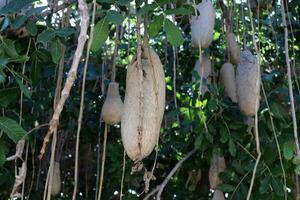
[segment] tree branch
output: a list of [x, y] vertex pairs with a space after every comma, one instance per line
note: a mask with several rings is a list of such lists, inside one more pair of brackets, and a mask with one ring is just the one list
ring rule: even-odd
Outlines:
[[50, 121], [50, 126], [46, 136], [45, 137], [43, 143], [43, 145], [40, 152], [39, 159], [40, 159], [44, 156], [45, 150], [50, 138], [53, 133], [57, 128], [59, 123], [59, 119], [65, 103], [67, 99], [68, 98], [72, 87], [76, 78], [78, 66], [82, 55], [87, 37], [87, 31], [89, 23], [89, 17], [88, 8], [86, 3], [85, 0], [78, 0], [79, 9], [80, 13], [81, 21], [81, 28], [80, 33], [78, 39], [78, 43], [73, 60], [71, 67], [69, 71], [68, 76], [63, 89], [61, 93], [61, 98], [58, 102], [51, 120]]
[[148, 199], [157, 192], [156, 200], [160, 200], [161, 196], [162, 193], [165, 187], [171, 178], [175, 173], [178, 169], [183, 163], [185, 161], [195, 153], [198, 150], [194, 148], [194, 149], [184, 156], [174, 167], [170, 172], [166, 178], [165, 178], [163, 182], [148, 194], [143, 200], [147, 200]]

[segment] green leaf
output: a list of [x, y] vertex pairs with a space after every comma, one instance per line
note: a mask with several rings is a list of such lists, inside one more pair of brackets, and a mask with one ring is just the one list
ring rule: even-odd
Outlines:
[[9, 88], [1, 89], [0, 92], [0, 107], [4, 107], [4, 108], [6, 107], [12, 102], [16, 99], [19, 93], [19, 91], [17, 87], [13, 87], [15, 88]]
[[18, 63], [23, 63], [29, 60], [29, 57], [28, 57], [24, 55], [20, 56], [19, 56], [11, 58], [8, 59], [9, 62]]
[[0, 168], [6, 161], [7, 147], [4, 142], [5, 141], [0, 141]]
[[168, 15], [186, 15], [193, 14], [194, 12], [194, 11], [193, 7], [189, 6], [189, 7], [186, 6], [184, 7], [177, 8], [166, 10], [165, 14]]
[[232, 139], [230, 139], [229, 142], [229, 151], [232, 156], [235, 157], [236, 153], [236, 147]]
[[146, 14], [151, 11], [155, 10], [157, 8], [157, 4], [155, 3], [151, 3], [153, 4], [147, 4], [143, 6], [140, 10], [140, 12], [142, 15]]
[[61, 44], [59, 40], [57, 39], [56, 39], [52, 42], [51, 43], [51, 52], [52, 60], [55, 64], [59, 64], [61, 57], [62, 53], [61, 52]]
[[19, 87], [26, 97], [30, 98], [30, 92], [27, 86], [26, 86], [22, 83], [21, 79], [20, 79], [16, 76], [14, 76], [14, 77], [16, 81], [19, 86]]
[[9, 1], [9, 3], [0, 10], [0, 14], [5, 14], [18, 12], [19, 11], [30, 6], [33, 2], [38, 1], [36, 0], [11, 0], [13, 1]]
[[65, 38], [76, 32], [74, 28], [66, 27], [67, 28], [63, 28], [55, 31], [55, 33], [58, 37]]
[[201, 147], [204, 137], [202, 136], [204, 136], [201, 132], [200, 135], [198, 135], [196, 139], [194, 145], [196, 149], [197, 147], [197, 149]]
[[300, 175], [300, 165], [298, 165], [294, 170], [297, 175]]
[[2, 143], [0, 143], [0, 167], [5, 163], [6, 159], [5, 151], [4, 150], [4, 146], [1, 146]]
[[157, 35], [163, 24], [164, 16], [162, 15], [158, 15], [160, 16], [155, 16], [152, 22], [150, 23], [149, 28], [149, 36], [153, 38], [153, 37]]
[[0, 83], [3, 83], [5, 80], [6, 76], [3, 74], [2, 73], [1, 69], [0, 71]]
[[35, 36], [36, 35], [38, 30], [37, 31], [37, 27], [35, 23], [31, 21], [28, 21], [27, 25], [26, 23], [26, 28], [29, 33], [31, 36]]
[[4, 31], [10, 24], [10, 20], [9, 17], [5, 17], [2, 22], [2, 26], [1, 27], [0, 32]]
[[263, 180], [260, 180], [259, 192], [262, 194], [266, 193], [269, 187], [270, 181], [271, 181], [271, 177], [269, 176], [265, 176]]
[[109, 26], [108, 22], [105, 18], [101, 20], [95, 25], [93, 39], [91, 47], [91, 51], [93, 51], [94, 52], [99, 50], [105, 42], [107, 40], [109, 32]]
[[171, 45], [175, 46], [179, 47], [178, 46], [182, 45], [184, 41], [183, 37], [181, 33], [181, 30], [172, 22], [168, 19], [165, 20], [164, 29], [165, 31], [167, 36], [167, 40], [171, 43]]
[[107, 14], [107, 19], [111, 22], [116, 25], [121, 25], [124, 20], [125, 20], [125, 17], [116, 11], [114, 10], [110, 10]]
[[11, 26], [13, 29], [17, 29], [21, 27], [23, 24], [24, 26], [24, 24], [28, 18], [28, 17], [24, 15], [21, 15], [17, 16], [17, 17], [11, 25]]
[[286, 160], [291, 160], [293, 158], [294, 152], [294, 147], [293, 143], [289, 142], [285, 142], [287, 143], [284, 143], [283, 148], [283, 155]]
[[217, 186], [217, 190], [218, 189], [224, 192], [231, 192], [235, 190], [235, 187], [231, 185], [227, 184], [220, 184]]
[[8, 59], [4, 58], [0, 58], [0, 69], [2, 69], [2, 67], [6, 66], [9, 61]]
[[54, 31], [50, 29], [46, 29], [48, 30], [45, 30], [37, 36], [37, 43], [42, 43], [45, 47], [47, 43], [52, 40], [55, 36], [56, 35]]
[[31, 58], [31, 65], [30, 70], [31, 68], [30, 75], [30, 79], [32, 83], [33, 87], [34, 86], [38, 83], [41, 78], [41, 64], [38, 54], [38, 50], [36, 50], [36, 51], [32, 53]]
[[26, 132], [17, 122], [9, 118], [5, 117], [0, 117], [0, 129], [11, 139], [16, 143], [21, 139], [22, 139]]
[[284, 196], [284, 188], [283, 184], [279, 181], [278, 181], [274, 178], [272, 178], [271, 184], [277, 196]]
[[7, 59], [12, 58], [20, 56], [19, 55], [16, 50], [15, 47], [15, 41], [14, 41], [6, 38], [1, 40], [0, 48], [3, 49], [6, 55], [4, 56], [8, 56]]

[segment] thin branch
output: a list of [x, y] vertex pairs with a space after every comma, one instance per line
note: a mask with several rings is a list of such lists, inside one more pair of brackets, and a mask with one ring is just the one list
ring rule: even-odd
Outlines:
[[103, 185], [104, 171], [106, 156], [106, 149], [107, 137], [107, 133], [108, 125], [105, 123], [104, 137], [103, 146], [102, 159], [101, 168], [100, 181], [98, 195], [98, 200], [101, 200], [102, 190]]
[[283, 161], [280, 146], [275, 129], [275, 127], [273, 119], [271, 112], [271, 111], [267, 97], [265, 92], [263, 83], [261, 83], [263, 93], [268, 110], [270, 118], [272, 130], [275, 140], [277, 148], [277, 149], [279, 156], [280, 165], [283, 173], [284, 185], [285, 189], [284, 187], [285, 200], [287, 200], [287, 190], [286, 175], [283, 163]]
[[126, 158], [126, 153], [124, 149], [123, 155], [123, 159], [122, 172], [121, 184], [120, 191], [120, 200], [122, 200], [123, 194], [124, 180], [125, 176], [125, 172]]
[[111, 78], [114, 83], [116, 76], [116, 62], [118, 54], [119, 36], [120, 38], [120, 26], [116, 26], [116, 36], [115, 43], [114, 52], [112, 60], [112, 78]]
[[[257, 111], [255, 113], [255, 130], [254, 130], [256, 146], [257, 156], [255, 163], [251, 180], [250, 185], [247, 196], [247, 200], [249, 200], [250, 199], [254, 183], [258, 165], [260, 161], [261, 157], [262, 153], [261, 155], [260, 143], [258, 127], [258, 116]], [[258, 64], [257, 66], [259, 74], [260, 76], [260, 64], [261, 62], [259, 49], [255, 40], [255, 32], [253, 20], [252, 13], [249, 0], [248, 1], [248, 6], [250, 19], [252, 34], [252, 39], [255, 51], [258, 57]], [[256, 107], [255, 110], [257, 110], [259, 109], [257, 107], [259, 103], [259, 97], [256, 98], [256, 104], [255, 102]]]
[[78, 124], [76, 138], [76, 144], [75, 159], [75, 163], [74, 182], [74, 186], [73, 195], [72, 199], [75, 200], [76, 198], [77, 189], [78, 185], [78, 169], [79, 151], [80, 133], [81, 129], [83, 114], [84, 106], [85, 88], [87, 71], [89, 59], [90, 50], [92, 43], [93, 39], [94, 25], [95, 20], [96, 4], [96, 0], [93, 0], [93, 6], [92, 19], [90, 32], [90, 36], [88, 42], [86, 54], [86, 58], [84, 66], [83, 78], [82, 85], [81, 96], [80, 105], [80, 109], [78, 119]]
[[78, 39], [78, 43], [73, 60], [71, 67], [69, 71], [68, 76], [61, 94], [61, 98], [58, 103], [54, 111], [54, 113], [50, 122], [50, 126], [46, 136], [45, 137], [43, 143], [43, 145], [40, 152], [39, 158], [40, 160], [43, 156], [47, 145], [53, 132], [57, 129], [59, 122], [60, 115], [63, 109], [64, 105], [66, 101], [69, 96], [70, 92], [76, 78], [78, 66], [80, 61], [85, 44], [87, 37], [86, 38], [89, 21], [89, 17], [88, 8], [86, 3], [85, 0], [78, 0], [79, 9], [81, 18], [81, 28], [80, 33]]
[[[300, 150], [298, 137], [297, 128], [297, 121], [295, 112], [295, 108], [293, 90], [292, 79], [291, 74], [291, 70], [289, 54], [288, 35], [288, 31], [286, 19], [285, 8], [284, 2], [285, 1], [281, 0], [281, 7], [282, 21], [284, 29], [284, 39], [285, 55], [285, 59], [287, 67], [288, 85], [289, 90], [289, 94], [291, 109], [293, 125], [294, 139], [294, 143], [295, 141], [297, 156], [299, 162], [300, 159]], [[296, 198], [297, 200], [300, 196], [299, 191], [299, 185], [297, 182], [297, 191]]]
[[193, 155], [197, 150], [198, 149], [194, 149], [191, 151], [182, 158], [174, 167], [170, 172], [166, 178], [165, 178], [163, 182], [148, 194], [143, 200], [147, 200], [148, 199], [157, 192], [157, 197], [156, 195], [157, 200], [160, 200], [161, 196], [162, 193], [165, 187], [171, 178], [179, 168], [180, 168], [184, 161], [185, 161]]

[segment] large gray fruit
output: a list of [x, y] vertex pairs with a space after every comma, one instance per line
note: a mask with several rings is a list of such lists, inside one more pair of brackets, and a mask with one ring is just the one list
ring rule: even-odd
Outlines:
[[225, 90], [225, 94], [229, 97], [230, 97], [233, 102], [237, 102], [236, 90], [235, 75], [234, 68], [232, 64], [230, 63], [226, 63], [222, 65], [220, 72], [220, 77], [221, 81], [224, 86]]
[[201, 46], [201, 48], [206, 48], [211, 44], [212, 40], [216, 13], [212, 3], [210, 0], [204, 0], [199, 4], [198, 3], [197, 8], [200, 14], [199, 16], [193, 16], [191, 22], [191, 28], [192, 42], [193, 46], [197, 47]]
[[140, 69], [138, 65], [135, 57], [127, 69], [126, 86], [126, 90], [124, 104], [124, 110], [121, 122], [121, 130], [123, 145], [128, 156], [135, 162], [140, 161], [152, 152], [159, 139], [160, 129], [165, 107], [165, 78], [162, 64], [158, 56], [153, 49], [143, 47], [142, 59]]
[[247, 50], [241, 52], [240, 63], [239, 63], [237, 68], [236, 79], [237, 97], [240, 110], [247, 116], [253, 116], [257, 112], [259, 107], [260, 89], [260, 84], [261, 80], [260, 73], [260, 68], [258, 64], [257, 57], [253, 56], [251, 52]]

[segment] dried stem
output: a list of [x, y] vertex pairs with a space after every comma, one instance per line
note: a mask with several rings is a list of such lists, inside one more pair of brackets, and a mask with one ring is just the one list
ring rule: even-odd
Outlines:
[[107, 133], [108, 125], [105, 123], [104, 137], [103, 146], [102, 159], [101, 168], [100, 181], [98, 195], [98, 200], [101, 200], [102, 191], [103, 181], [104, 175], [104, 171], [106, 156], [106, 149], [107, 137]]
[[112, 62], [112, 78], [111, 78], [114, 83], [116, 76], [116, 61], [118, 54], [118, 49], [120, 33], [120, 26], [116, 26], [116, 35], [115, 44], [113, 57]]
[[[294, 140], [296, 147], [296, 149], [298, 161], [300, 161], [300, 150], [298, 137], [297, 128], [297, 121], [295, 112], [295, 108], [293, 90], [292, 79], [291, 74], [291, 70], [289, 54], [288, 35], [288, 31], [286, 19], [285, 8], [284, 2], [285, 1], [281, 0], [281, 7], [282, 21], [284, 29], [284, 39], [285, 55], [285, 59], [287, 67], [288, 84], [290, 101], [292, 117], [293, 124]], [[300, 198], [299, 189], [299, 184], [296, 185], [297, 189], [296, 199]]]
[[126, 165], [125, 167], [126, 163], [126, 153], [124, 149], [123, 155], [123, 159], [122, 172], [121, 184], [120, 191], [120, 200], [122, 200], [123, 194], [124, 179], [125, 175], [125, 169]]
[[194, 149], [191, 151], [182, 158], [174, 167], [170, 172], [166, 178], [165, 178], [163, 182], [148, 194], [143, 200], [147, 200], [148, 199], [156, 193], [157, 193], [156, 199], [159, 200], [160, 200], [161, 196], [162, 193], [165, 187], [171, 178], [175, 173], [178, 169], [183, 163], [185, 161], [190, 157], [196, 152], [196, 149]]
[[281, 155], [280, 145], [277, 136], [273, 119], [271, 112], [271, 111], [267, 97], [265, 92], [263, 83], [261, 84], [263, 93], [265, 99], [269, 114], [270, 118], [271, 124], [272, 129], [276, 144], [279, 156], [280, 165], [283, 173], [284, 184], [284, 188], [285, 200], [287, 200], [287, 190], [286, 175], [283, 163], [282, 154]]
[[[257, 168], [260, 161], [261, 155], [260, 142], [258, 128], [258, 115], [256, 111], [255, 115], [255, 131], [254, 129], [256, 145], [257, 156], [251, 180], [250, 185], [247, 196], [247, 200], [249, 200], [251, 196], [251, 194], [253, 187], [255, 179]], [[260, 53], [256, 42], [254, 36], [255, 38], [255, 31], [254, 27], [252, 14], [249, 0], [248, 1], [248, 6], [250, 18], [251, 27], [252, 31], [252, 39], [255, 50], [258, 57], [258, 62], [257, 69], [260, 76], [260, 64], [261, 60], [260, 57]], [[257, 106], [259, 103], [259, 97], [256, 98], [256, 104], [255, 102], [256, 108], [254, 109], [258, 110]]]
[[69, 96], [70, 92], [76, 78], [78, 66], [80, 61], [85, 44], [87, 38], [86, 38], [89, 21], [89, 17], [88, 8], [86, 3], [85, 0], [78, 0], [79, 9], [81, 18], [81, 28], [80, 33], [78, 39], [78, 43], [70, 70], [69, 71], [68, 76], [61, 94], [61, 98], [58, 103], [54, 111], [54, 113], [51, 120], [50, 121], [50, 126], [46, 136], [45, 137], [43, 143], [43, 145], [40, 152], [39, 158], [40, 160], [43, 156], [45, 152], [46, 147], [49, 141], [51, 136], [57, 128], [58, 127], [60, 115], [63, 109], [64, 105], [66, 101]]
[[87, 47], [86, 56], [84, 67], [84, 68], [81, 93], [80, 108], [78, 119], [78, 124], [76, 138], [76, 144], [75, 159], [75, 163], [74, 182], [74, 186], [73, 195], [72, 199], [75, 200], [76, 198], [77, 189], [78, 185], [78, 169], [79, 151], [80, 133], [81, 129], [83, 114], [84, 106], [85, 88], [87, 71], [89, 59], [90, 49], [92, 44], [93, 38], [94, 26], [95, 18], [96, 4], [96, 0], [93, 0], [93, 8], [91, 25], [90, 34]]

